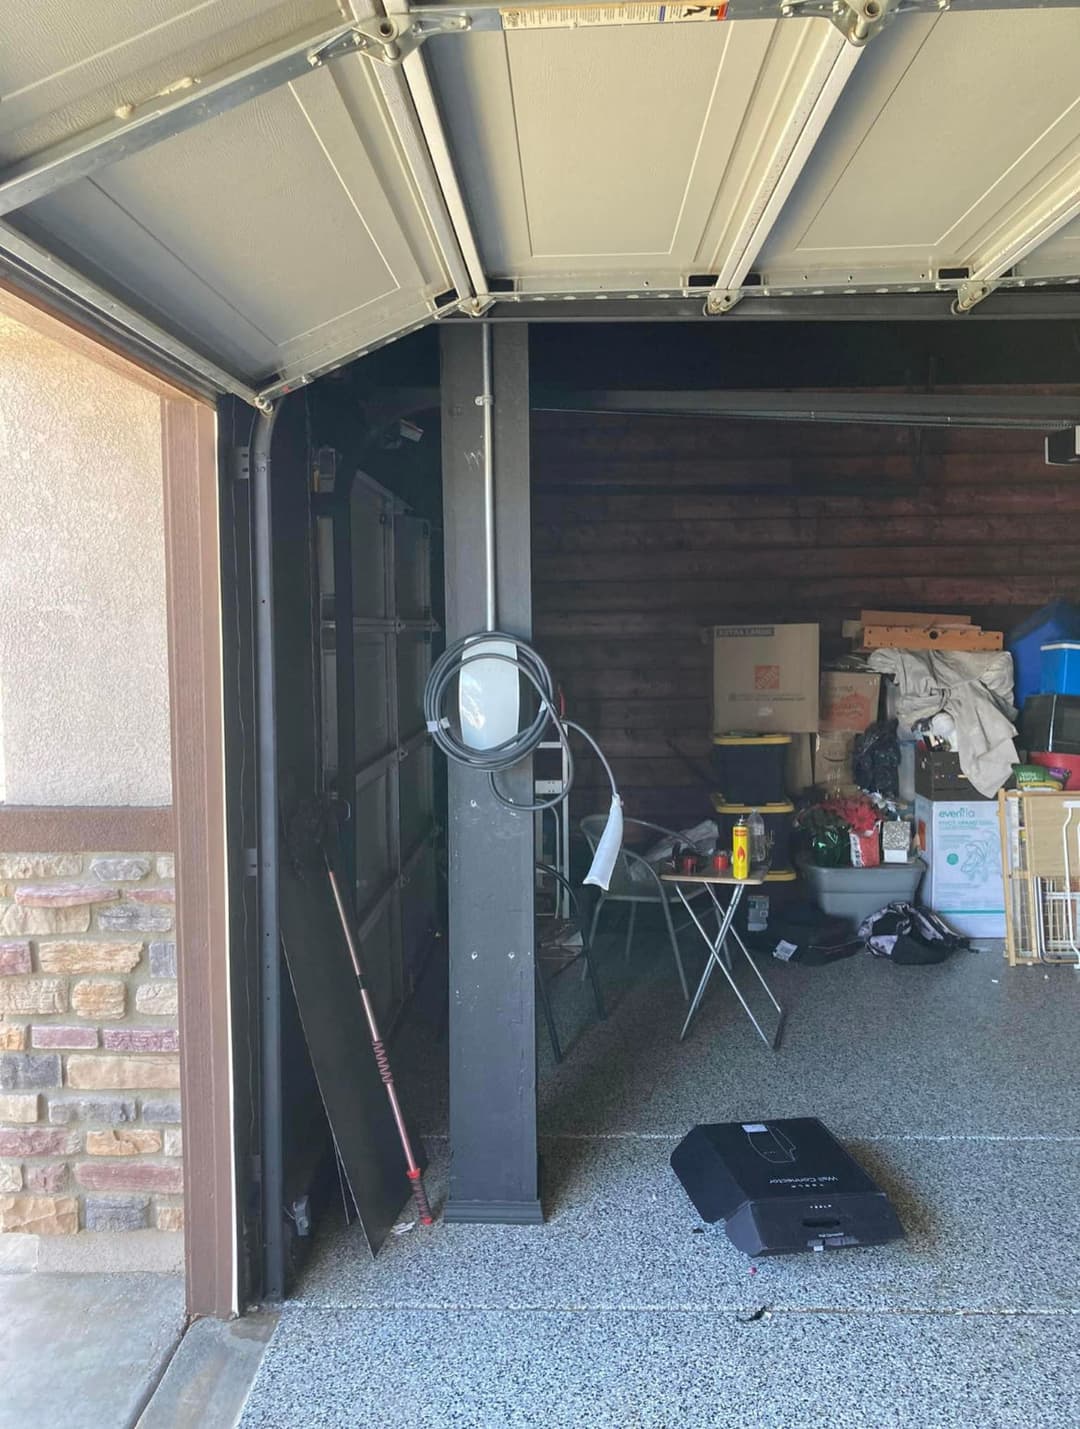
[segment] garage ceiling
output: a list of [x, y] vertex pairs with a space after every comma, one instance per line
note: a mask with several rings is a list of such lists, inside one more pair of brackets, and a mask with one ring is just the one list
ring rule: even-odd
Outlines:
[[1000, 289], [1077, 283], [1080, 260], [1080, 7], [890, 0], [732, 0], [725, 5], [406, 4], [404, 0], [288, 0], [11, 0], [0, 17], [0, 267], [11, 281], [56, 295], [211, 386], [263, 402], [431, 319], [483, 313], [490, 304], [697, 298], [715, 322], [767, 298], [945, 291], [960, 313], [1000, 301]]

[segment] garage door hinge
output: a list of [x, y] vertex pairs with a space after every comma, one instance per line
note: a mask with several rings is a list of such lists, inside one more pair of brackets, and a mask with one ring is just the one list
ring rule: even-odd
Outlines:
[[248, 877], [256, 877], [258, 872], [258, 850], [255, 848], [246, 848], [244, 851], [244, 874]]
[[384, 16], [361, 22], [307, 55], [311, 67], [319, 67], [345, 55], [358, 53], [391, 66], [399, 65], [424, 42], [433, 36], [464, 32], [470, 28], [471, 20], [467, 14], [459, 13], [442, 16]]
[[987, 280], [970, 279], [961, 282], [958, 286], [952, 308], [954, 315], [961, 315], [971, 310], [992, 293], [998, 285], [994, 282]]
[[[816, 16], [827, 17], [848, 41], [857, 46], [865, 45], [884, 25], [898, 5], [898, 0], [781, 0], [781, 14], [786, 18]], [[947, 8], [950, 0], [938, 0], [937, 8]]]
[[247, 444], [233, 447], [232, 454], [232, 471], [233, 479], [237, 481], [246, 481], [250, 479], [250, 463], [251, 449]]
[[704, 309], [706, 316], [714, 316], [723, 314], [729, 311], [742, 299], [743, 293], [742, 288], [730, 289], [719, 289], [713, 288], [708, 294], [705, 301]]

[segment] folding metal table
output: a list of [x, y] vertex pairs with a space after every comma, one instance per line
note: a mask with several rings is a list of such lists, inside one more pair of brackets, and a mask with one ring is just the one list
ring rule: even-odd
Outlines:
[[[784, 1025], [785, 1014], [734, 925], [734, 917], [746, 888], [764, 884], [767, 869], [754, 869], [748, 878], [738, 880], [729, 874], [709, 873], [696, 874], [666, 873], [661, 875], [662, 881], [674, 884], [679, 897], [709, 950], [707, 962], [680, 1033], [680, 1042], [684, 1037], [698, 1008], [715, 967], [719, 967], [760, 1037], [774, 1050], [778, 1048]], [[729, 936], [734, 938], [777, 1012], [778, 1019], [773, 1038], [768, 1038], [736, 983], [731, 970], [731, 961], [727, 943]], [[703, 886], [707, 888], [719, 921], [719, 928], [715, 937], [710, 936], [684, 891], [684, 886]], [[728, 887], [732, 890], [726, 909], [717, 892], [718, 887]]]

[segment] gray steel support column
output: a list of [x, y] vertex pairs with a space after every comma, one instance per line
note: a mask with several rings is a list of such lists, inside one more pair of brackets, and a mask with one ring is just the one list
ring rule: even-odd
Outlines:
[[[538, 1192], [534, 956], [534, 815], [508, 811], [492, 797], [486, 774], [451, 763], [449, 770], [450, 1096], [451, 1184], [444, 1218], [449, 1221], [535, 1223], [542, 1219]], [[442, 439], [447, 641], [485, 629], [483, 435], [483, 410], [476, 400], [482, 389], [482, 327], [478, 325], [442, 329]], [[493, 331], [494, 448], [497, 617], [498, 628], [528, 640], [531, 634], [531, 604], [528, 328], [523, 325]], [[499, 777], [507, 794], [532, 802], [532, 760]]]

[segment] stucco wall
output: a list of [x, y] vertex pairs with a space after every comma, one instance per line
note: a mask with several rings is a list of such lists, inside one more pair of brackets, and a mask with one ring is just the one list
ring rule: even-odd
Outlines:
[[168, 804], [171, 797], [159, 398], [0, 314], [0, 670], [0, 800], [11, 804], [134, 805]]

